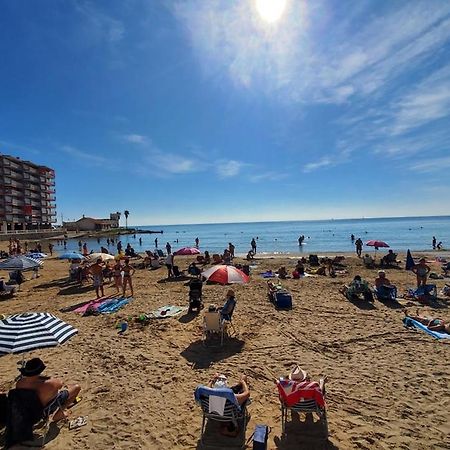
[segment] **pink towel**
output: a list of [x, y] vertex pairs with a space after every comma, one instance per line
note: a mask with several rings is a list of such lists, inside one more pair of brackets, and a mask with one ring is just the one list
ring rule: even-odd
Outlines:
[[74, 310], [74, 312], [84, 314], [89, 307], [94, 306], [92, 307], [97, 307], [103, 303], [108, 300], [110, 300], [110, 298], [102, 298], [100, 299], [94, 300]]

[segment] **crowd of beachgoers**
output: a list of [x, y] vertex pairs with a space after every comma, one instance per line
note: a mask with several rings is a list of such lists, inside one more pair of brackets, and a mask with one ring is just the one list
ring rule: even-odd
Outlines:
[[[227, 242], [221, 254], [202, 249], [198, 237], [191, 246], [174, 250], [169, 242], [161, 246], [156, 237], [153, 248], [139, 252], [143, 245], [135, 235], [136, 246], [122, 244], [119, 236], [97, 237], [98, 248], [92, 249], [78, 239], [78, 251], [55, 252], [53, 247], [66, 248], [67, 238], [29, 243], [13, 239], [5, 244], [0, 263], [9, 268], [25, 257], [37, 263], [29, 269], [15, 268], [2, 282], [6, 300], [0, 303], [4, 326], [11, 326], [14, 315], [35, 312], [50, 313], [73, 331], [60, 345], [41, 349], [38, 345], [21, 354], [3, 349], [1, 386], [3, 419], [7, 427], [2, 439], [11, 442], [30, 439], [17, 412], [24, 403], [34, 410], [27, 423], [53, 448], [195, 448], [212, 440], [227, 448], [250, 436], [258, 423], [255, 435], [263, 437], [270, 427], [268, 448], [323, 448], [324, 442], [332, 448], [435, 448], [444, 443], [449, 430], [445, 412], [449, 370], [446, 362], [450, 328], [447, 310], [450, 298], [450, 259], [428, 253], [413, 255], [389, 251], [364, 253], [361, 240], [352, 236], [356, 254], [260, 257], [255, 237], [245, 257], [237, 257], [234, 244]], [[295, 413], [315, 413], [313, 422]], [[9, 346], [7, 334], [0, 329], [0, 336]], [[16, 397], [22, 392], [35, 393], [30, 397]], [[51, 423], [50, 431], [35, 426]], [[410, 386], [423, 385], [419, 393]], [[375, 250], [385, 246], [376, 240]], [[202, 415], [209, 417], [203, 429]], [[426, 380], [432, 378], [438, 382], [431, 385]]]

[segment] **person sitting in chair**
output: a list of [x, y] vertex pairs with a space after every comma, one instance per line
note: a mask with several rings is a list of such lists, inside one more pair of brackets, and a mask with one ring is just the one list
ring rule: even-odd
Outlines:
[[373, 295], [367, 282], [360, 277], [362, 276], [356, 275], [350, 284], [343, 286], [339, 291], [350, 300], [354, 300], [359, 298], [359, 295], [363, 294], [364, 300], [369, 301], [373, 301]]
[[30, 360], [20, 369], [21, 377], [16, 385], [16, 389], [29, 389], [36, 392], [43, 407], [43, 416], [49, 416], [54, 414], [53, 421], [58, 421], [67, 417], [66, 409], [74, 403], [81, 389], [80, 385], [69, 385], [63, 390], [64, 383], [59, 379], [40, 375], [45, 370], [46, 366], [40, 358], [34, 358]]
[[368, 254], [365, 254], [363, 258], [363, 263], [366, 268], [374, 268], [375, 261], [373, 257]]
[[221, 316], [221, 320], [230, 321], [236, 304], [235, 294], [233, 290], [229, 289], [227, 293], [226, 300], [224, 304], [219, 310]]
[[384, 299], [396, 299], [397, 295], [397, 290], [396, 286], [391, 284], [390, 280], [386, 277], [386, 273], [381, 269], [378, 273], [378, 278], [375, 279], [375, 285], [379, 298]]
[[191, 275], [198, 277], [201, 275], [201, 270], [197, 267], [196, 262], [192, 262], [189, 266], [188, 269], [188, 273]]
[[380, 262], [382, 266], [386, 266], [397, 263], [396, 262], [397, 254], [394, 253], [393, 250], [389, 250], [387, 255], [386, 253], [386, 255], [382, 257]]
[[[246, 375], [242, 375], [240, 379], [239, 383], [233, 386], [229, 387], [227, 378], [224, 374], [215, 373], [213, 377], [210, 379], [209, 386], [213, 389], [219, 389], [228, 388], [232, 390], [235, 396], [236, 400], [239, 405], [243, 405], [250, 397], [250, 392], [248, 384]], [[239, 434], [239, 429], [231, 422], [226, 422], [221, 424], [220, 433], [226, 436], [235, 437]]]
[[286, 279], [288, 275], [287, 271], [285, 266], [281, 266], [278, 271], [278, 275], [280, 279]]

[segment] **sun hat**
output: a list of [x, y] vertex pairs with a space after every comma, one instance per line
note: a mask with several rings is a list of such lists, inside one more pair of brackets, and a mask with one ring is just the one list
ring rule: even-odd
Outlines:
[[227, 377], [224, 375], [219, 375], [216, 379], [213, 385], [214, 388], [224, 388], [228, 387], [227, 381]]
[[24, 367], [20, 368], [19, 370], [22, 375], [28, 377], [35, 376], [40, 374], [44, 371], [46, 367], [42, 360], [39, 358], [33, 358], [25, 363]]
[[218, 307], [214, 304], [210, 304], [208, 308], [208, 311], [211, 312], [215, 312], [217, 308]]
[[379, 270], [378, 273], [379, 275], [383, 275], [384, 274], [385, 276], [385, 271], [383, 270]]
[[289, 379], [293, 381], [300, 381], [298, 382], [305, 381], [308, 377], [308, 376], [307, 372], [302, 369], [299, 365], [296, 365], [291, 371], [289, 375], [288, 376]]

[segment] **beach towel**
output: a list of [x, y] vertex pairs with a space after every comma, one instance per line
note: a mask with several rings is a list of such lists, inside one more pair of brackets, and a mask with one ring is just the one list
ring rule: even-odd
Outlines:
[[107, 300], [108, 301], [102, 303], [98, 306], [97, 307], [97, 311], [101, 313], [112, 313], [116, 312], [131, 301], [132, 300], [131, 296], [130, 298], [122, 298]]
[[77, 313], [84, 314], [88, 308], [92, 307], [92, 308], [96, 309], [103, 303], [109, 300], [109, 298], [100, 298], [100, 299], [89, 301], [85, 303], [81, 306], [73, 310], [73, 311]]
[[280, 397], [285, 405], [289, 407], [294, 405], [303, 400], [314, 400], [322, 409], [325, 405], [323, 393], [320, 389], [319, 383], [308, 381], [299, 382], [287, 379], [281, 378], [277, 382], [277, 386]]
[[450, 339], [450, 334], [431, 330], [425, 325], [409, 317], [405, 317], [403, 320], [404, 326], [408, 328], [414, 327], [423, 331], [438, 339]]
[[265, 272], [261, 272], [260, 275], [264, 278], [271, 278], [275, 277], [275, 274], [271, 271], [267, 271]]
[[151, 318], [163, 318], [172, 317], [176, 316], [185, 311], [187, 311], [185, 307], [174, 306], [170, 305], [165, 305], [149, 313], [148, 316]]
[[[194, 392], [194, 396], [197, 403], [201, 403], [201, 397], [208, 397], [209, 402], [211, 402], [211, 397], [216, 397], [224, 399], [223, 403], [223, 407], [225, 406], [226, 400], [230, 401], [233, 405], [237, 406], [240, 411], [240, 407], [241, 408], [231, 388], [211, 388], [204, 386], [198, 386]], [[212, 401], [217, 405], [220, 404], [215, 400]], [[218, 414], [223, 415], [224, 410]], [[210, 407], [210, 413], [211, 411], [211, 405]], [[222, 404], [222, 402], [219, 403]]]

